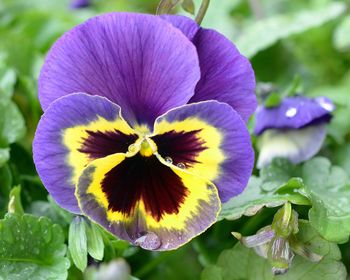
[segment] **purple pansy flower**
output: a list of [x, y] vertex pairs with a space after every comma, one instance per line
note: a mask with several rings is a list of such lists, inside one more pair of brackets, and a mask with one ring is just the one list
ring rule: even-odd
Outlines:
[[119, 237], [149, 250], [167, 250], [177, 248], [205, 230], [215, 221], [222, 203], [242, 192], [246, 185], [253, 167], [253, 151], [245, 122], [256, 108], [254, 75], [250, 64], [228, 39], [215, 31], [200, 28], [194, 21], [182, 16], [157, 16], [127, 13], [110, 13], [93, 18], [69, 31], [58, 40], [48, 54], [39, 79], [39, 97], [44, 113], [38, 126], [33, 145], [34, 160], [39, 174], [46, 188], [60, 206], [74, 213], [85, 215]]
[[326, 135], [326, 124], [331, 120], [331, 113], [335, 107], [330, 99], [323, 97], [312, 99], [302, 96], [286, 97], [278, 107], [266, 108], [263, 106], [259, 106], [256, 113], [256, 123], [254, 131], [256, 135], [261, 135], [260, 144], [260, 153], [256, 167], [260, 168], [270, 163], [273, 158], [282, 157], [286, 158], [295, 164], [309, 159], [319, 151], [322, 145]]
[[89, 7], [91, 4], [91, 0], [72, 0], [70, 4], [70, 8], [73, 9], [79, 9]]

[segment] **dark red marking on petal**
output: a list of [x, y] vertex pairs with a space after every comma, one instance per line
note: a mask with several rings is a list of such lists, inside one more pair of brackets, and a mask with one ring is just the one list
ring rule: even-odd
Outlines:
[[198, 133], [202, 130], [195, 130], [188, 132], [183, 131], [179, 132], [173, 130], [163, 134], [157, 135], [151, 138], [157, 144], [158, 152], [163, 158], [170, 157], [175, 165], [182, 162], [186, 166], [190, 166], [195, 163], [199, 163], [196, 159], [199, 153], [203, 151], [207, 148], [204, 141], [198, 137]]
[[147, 157], [142, 157], [139, 153], [133, 157], [127, 158], [106, 174], [102, 182], [102, 191], [106, 194], [109, 204], [109, 209], [113, 211], [117, 211], [127, 215], [131, 215], [142, 197], [147, 213], [159, 221], [164, 214], [172, 214], [177, 213], [187, 194], [187, 190], [179, 176], [168, 167], [162, 164], [155, 156]]
[[90, 159], [96, 159], [100, 158], [116, 153], [123, 153], [127, 152], [129, 146], [135, 142], [138, 137], [136, 134], [125, 134], [117, 130], [104, 132], [98, 131], [93, 131], [87, 130], [88, 137], [84, 138], [83, 141], [82, 146], [79, 150], [80, 152], [85, 153], [89, 155]]

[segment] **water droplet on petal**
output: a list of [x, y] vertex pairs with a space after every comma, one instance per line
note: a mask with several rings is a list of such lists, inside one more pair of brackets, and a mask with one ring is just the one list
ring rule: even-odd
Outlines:
[[128, 151], [132, 153], [136, 152], [137, 149], [135, 144], [131, 144], [130, 146], [129, 144]]
[[181, 169], [185, 169], [185, 164], [183, 163], [179, 163], [178, 162], [177, 167]]
[[290, 118], [294, 117], [297, 113], [298, 112], [297, 108], [291, 107], [286, 111], [286, 114], [285, 112], [286, 117]]
[[208, 184], [207, 187], [207, 189], [211, 191], [214, 190], [215, 187], [211, 184]]
[[168, 157], [165, 157], [165, 159], [166, 163], [170, 164], [174, 163], [173, 162], [172, 158]]
[[112, 223], [109, 223], [108, 226], [110, 228], [112, 228]]
[[321, 107], [330, 112], [334, 110], [335, 108], [334, 104], [328, 99], [324, 97], [320, 97], [316, 98], [316, 100]]
[[158, 235], [153, 232], [145, 232], [138, 238], [134, 241], [134, 244], [139, 246], [144, 249], [149, 250], [155, 250], [159, 248], [162, 245], [161, 240]]

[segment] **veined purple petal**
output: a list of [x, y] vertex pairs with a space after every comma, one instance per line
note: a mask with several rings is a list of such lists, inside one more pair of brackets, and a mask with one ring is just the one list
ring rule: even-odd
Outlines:
[[298, 129], [309, 125], [327, 123], [331, 118], [331, 113], [334, 109], [333, 103], [328, 99], [324, 97], [320, 98], [312, 99], [302, 96], [295, 96], [293, 97], [285, 98], [278, 107], [268, 108], [261, 106], [258, 107], [256, 114], [256, 124], [254, 132], [258, 136], [268, 129]]
[[89, 95], [81, 93], [76, 93], [61, 98], [52, 103], [47, 109], [43, 115], [38, 125], [33, 144], [33, 153], [35, 165], [43, 184], [58, 204], [69, 211], [76, 213], [81, 213], [74, 193], [76, 184], [81, 171], [90, 162], [96, 159], [105, 157], [111, 154], [128, 151], [128, 145], [132, 144], [137, 138], [133, 131], [120, 116], [120, 107], [103, 97]]
[[[250, 136], [244, 122], [238, 114], [228, 104], [215, 101], [204, 101], [202, 102], [190, 104], [171, 110], [156, 120], [154, 131], [156, 135], [153, 139], [159, 148], [158, 153], [164, 158], [171, 158], [173, 164], [182, 166], [190, 173], [197, 175], [214, 183], [218, 190], [221, 201], [225, 202], [242, 192], [246, 186], [249, 178], [251, 174], [254, 162], [254, 153], [251, 145]], [[172, 142], [172, 145], [166, 145], [162, 144], [164, 140]]]
[[199, 63], [195, 47], [179, 30], [158, 17], [150, 15], [126, 13], [110, 13], [93, 18], [74, 28], [63, 36], [54, 44], [47, 57], [39, 78], [39, 98], [44, 111], [55, 99], [74, 92], [85, 92], [92, 95], [99, 95], [105, 97], [121, 106], [124, 118], [131, 124], [145, 124], [152, 126], [156, 117], [164, 113], [170, 109], [187, 103], [194, 94], [194, 90], [200, 75]]
[[241, 55], [233, 43], [221, 34], [213, 30], [199, 28], [195, 22], [183, 16], [161, 16], [165, 19], [181, 30], [193, 43], [196, 46], [200, 64], [201, 74], [201, 78], [197, 85], [194, 96], [191, 98], [190, 103], [195, 102], [209, 100], [215, 100], [227, 103], [235, 109], [246, 122], [256, 109], [257, 103], [255, 93], [255, 78], [251, 65], [247, 59]]
[[189, 18], [184, 16], [174, 15], [161, 15], [160, 17], [165, 20], [169, 22], [175, 27], [181, 30], [183, 34], [187, 37], [192, 41], [200, 28], [200, 27], [196, 22]]
[[265, 244], [271, 241], [274, 236], [275, 236], [275, 232], [271, 228], [256, 233], [255, 235], [247, 236], [243, 237], [240, 233], [235, 232], [231, 233], [245, 246], [249, 248], [257, 247]]

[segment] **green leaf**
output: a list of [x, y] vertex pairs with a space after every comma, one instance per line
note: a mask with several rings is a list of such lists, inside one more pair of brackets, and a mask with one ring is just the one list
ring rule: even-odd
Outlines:
[[242, 35], [235, 40], [239, 50], [246, 56], [251, 58], [259, 52], [275, 44], [278, 40], [289, 37], [289, 36], [302, 33], [312, 28], [320, 26], [331, 20], [338, 18], [346, 9], [345, 3], [337, 2], [333, 2], [322, 8], [314, 10], [305, 10], [295, 14], [278, 15], [273, 17], [256, 21], [241, 31]]
[[92, 223], [86, 223], [86, 227], [87, 245], [87, 250], [90, 255], [95, 259], [100, 260], [102, 260], [104, 255], [104, 246], [102, 234], [100, 230], [97, 225], [91, 222]]
[[276, 158], [267, 166], [261, 169], [260, 176], [263, 181], [263, 185], [262, 186], [263, 190], [268, 191], [276, 190], [279, 187], [284, 184], [292, 177], [300, 177], [300, 171], [298, 166], [294, 165], [286, 159], [282, 158]]
[[223, 219], [234, 220], [239, 218], [243, 215], [250, 216], [255, 215], [262, 207], [276, 207], [281, 205], [288, 201], [295, 204], [304, 205], [308, 205], [310, 204], [309, 200], [305, 197], [304, 190], [304, 186], [302, 181], [299, 177], [301, 172], [299, 167], [291, 164], [288, 160], [279, 158], [272, 160], [272, 163], [265, 167], [260, 172], [260, 177], [252, 176], [249, 181], [247, 186], [243, 193], [233, 198], [222, 205], [222, 209], [218, 219]]
[[68, 247], [73, 261], [76, 267], [83, 272], [87, 266], [87, 244], [86, 229], [85, 222], [83, 217], [77, 216], [73, 220], [69, 228], [69, 236], [68, 241], [69, 239]]
[[11, 171], [8, 165], [6, 164], [1, 167], [0, 168], [0, 217], [4, 217], [3, 216], [7, 211], [8, 200], [9, 196], [12, 186], [12, 176]]
[[303, 175], [306, 191], [309, 195], [312, 202], [312, 207], [309, 212], [309, 218], [310, 222], [324, 238], [333, 242], [342, 243], [348, 240], [350, 232], [350, 183], [347, 173], [341, 168], [336, 166], [332, 166], [328, 159], [319, 157], [311, 160], [303, 165]]
[[8, 165], [6, 164], [0, 168], [0, 194], [1, 192], [0, 198], [2, 194], [2, 196], [4, 196], [8, 197], [11, 190], [13, 178], [12, 177], [11, 171]]
[[23, 137], [25, 133], [25, 123], [23, 117], [20, 112], [16, 104], [11, 101], [4, 98], [0, 97], [0, 113], [1, 111], [0, 118], [0, 146], [6, 147], [6, 146], [15, 142]]
[[275, 107], [281, 104], [281, 100], [282, 102], [280, 94], [276, 92], [272, 92], [266, 99], [264, 103], [264, 105], [266, 108], [270, 108]]
[[64, 243], [64, 236], [60, 227], [54, 224], [46, 218], [39, 218], [26, 214], [22, 216], [15, 214], [7, 214], [4, 220], [0, 220], [0, 279], [9, 279], [13, 280], [28, 279], [33, 279], [40, 280], [49, 279], [62, 280], [67, 278], [67, 270], [69, 266], [69, 261], [65, 257], [66, 251], [66, 247]]
[[336, 244], [327, 241], [320, 237], [310, 224], [306, 221], [299, 221], [299, 231], [297, 235], [297, 239], [307, 245], [308, 249], [311, 251], [324, 256], [322, 260], [317, 263], [311, 262], [297, 255], [294, 258], [290, 269], [285, 275], [273, 276], [271, 272], [271, 266], [267, 260], [259, 256], [251, 249], [249, 249], [238, 243], [231, 249], [223, 251], [219, 257], [216, 266], [210, 266], [204, 270], [201, 276], [201, 280], [222, 279], [238, 280], [245, 279], [255, 279], [268, 280], [272, 279], [285, 280], [297, 280], [320, 279], [329, 280], [346, 278], [346, 270], [344, 265], [340, 262], [341, 254], [339, 249]]
[[182, 7], [185, 11], [193, 15], [194, 15], [195, 11], [195, 5], [193, 1], [194, 0], [183, 0]]
[[209, 265], [211, 266], [207, 266], [203, 271], [201, 277], [202, 280], [223, 280], [222, 273], [223, 275], [222, 270], [224, 270], [220, 267], [215, 265]]
[[239, 218], [243, 215], [250, 216], [255, 215], [262, 207], [276, 207], [281, 205], [288, 201], [295, 204], [304, 205], [310, 205], [309, 201], [303, 194], [303, 184], [300, 178], [293, 178], [277, 188], [271, 188], [271, 186], [275, 186], [275, 181], [268, 185], [270, 190], [264, 190], [264, 183], [262, 179], [254, 176], [252, 176], [246, 188], [243, 193], [233, 198], [222, 205], [222, 209], [218, 219], [223, 219], [234, 220]]
[[52, 196], [49, 195], [48, 198], [48, 202], [49, 200], [50, 205], [54, 210], [61, 218], [63, 220], [62, 222], [69, 224], [72, 222], [73, 218], [73, 217], [72, 213], [71, 213], [66, 210], [65, 210], [58, 205], [57, 204], [53, 199]]
[[333, 162], [343, 168], [347, 173], [348, 174], [350, 174], [350, 144], [346, 144], [348, 145], [343, 145], [336, 147], [338, 148], [334, 150], [334, 153], [332, 157], [332, 162]]
[[56, 223], [64, 227], [69, 226], [73, 218], [72, 214], [61, 208], [56, 204], [53, 202], [51, 197], [49, 195], [49, 201], [50, 202], [37, 200], [31, 203], [29, 207], [26, 211], [36, 216], [40, 217], [44, 216], [47, 217], [55, 223]]
[[15, 213], [21, 215], [25, 214], [21, 203], [21, 195], [20, 197], [21, 191], [21, 187], [19, 186], [15, 186], [11, 191], [9, 197], [8, 212], [11, 213]]
[[333, 40], [335, 48], [340, 51], [346, 51], [350, 50], [350, 35], [349, 37], [350, 31], [350, 16], [346, 16], [335, 30]]
[[0, 167], [1, 167], [9, 160], [10, 156], [10, 149], [8, 148], [0, 148]]
[[1, 53], [0, 56], [0, 95], [4, 96], [7, 98], [11, 98], [14, 90], [14, 88], [16, 81], [16, 74], [14, 70], [10, 68], [10, 69], [4, 66], [6, 65], [1, 61]]

